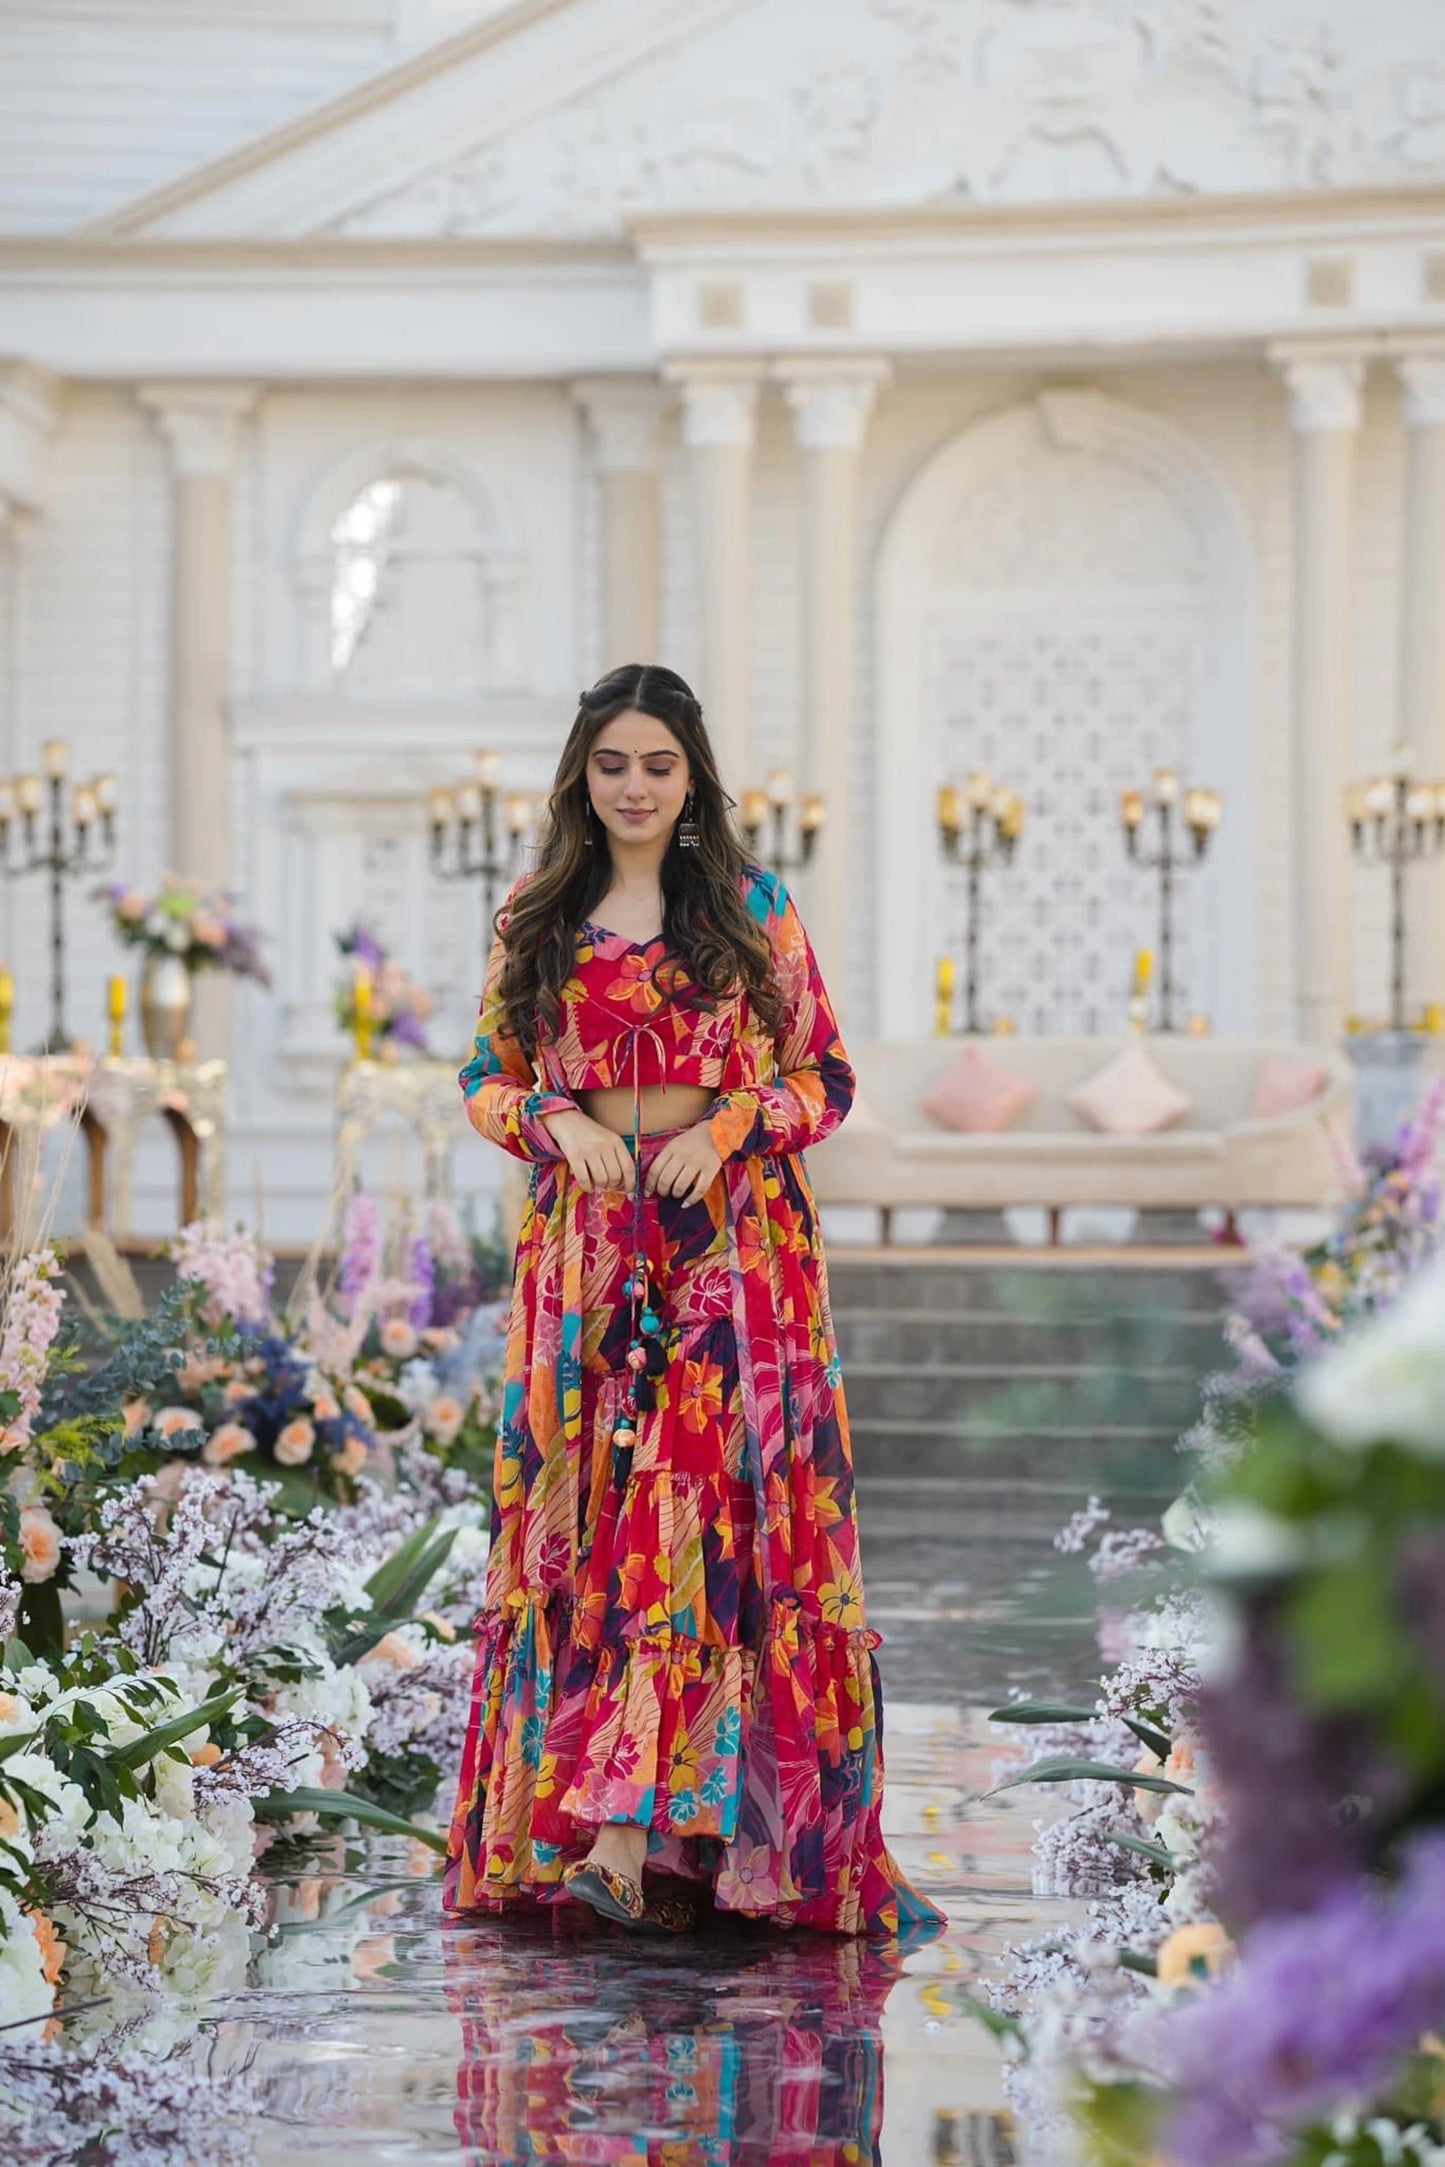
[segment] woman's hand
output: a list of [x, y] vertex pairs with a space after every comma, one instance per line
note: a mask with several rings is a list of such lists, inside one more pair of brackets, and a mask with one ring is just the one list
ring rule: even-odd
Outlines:
[[651, 1162], [644, 1177], [644, 1188], [647, 1193], [669, 1194], [693, 1203], [705, 1195], [721, 1166], [721, 1158], [706, 1120], [680, 1132], [661, 1147]]
[[576, 1108], [541, 1115], [554, 1136], [578, 1185], [585, 1189], [631, 1190], [635, 1176], [634, 1159], [620, 1135]]

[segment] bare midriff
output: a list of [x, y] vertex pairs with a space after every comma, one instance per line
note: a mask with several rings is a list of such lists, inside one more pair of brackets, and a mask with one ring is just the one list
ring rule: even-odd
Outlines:
[[[642, 1085], [638, 1100], [638, 1117], [642, 1133], [695, 1124], [701, 1120], [718, 1094], [713, 1090], [697, 1084], [672, 1083], [664, 1090], [656, 1085]], [[631, 1086], [581, 1088], [574, 1095], [581, 1110], [600, 1124], [622, 1135], [633, 1131], [634, 1097]]]

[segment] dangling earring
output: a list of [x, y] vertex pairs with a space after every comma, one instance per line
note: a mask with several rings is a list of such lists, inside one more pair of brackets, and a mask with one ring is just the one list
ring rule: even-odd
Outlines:
[[678, 829], [678, 848], [689, 849], [699, 848], [700, 838], [700, 831], [694, 816], [694, 792], [690, 789], [685, 800], [682, 817]]
[[595, 811], [589, 798], [587, 809], [584, 818], [585, 824], [584, 828], [583, 847], [590, 849], [594, 846], [594, 833]]

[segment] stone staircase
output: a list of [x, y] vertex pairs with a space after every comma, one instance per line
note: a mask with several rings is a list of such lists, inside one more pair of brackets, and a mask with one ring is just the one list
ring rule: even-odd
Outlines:
[[1223, 1362], [1221, 1286], [1210, 1264], [990, 1261], [927, 1253], [907, 1257], [834, 1249], [829, 1254], [830, 1294], [841, 1356], [855, 1464], [860, 1484], [903, 1483], [914, 1493], [960, 1489], [1003, 1524], [1015, 1507], [1034, 1518], [1052, 1499], [1063, 1517], [1092, 1490], [1120, 1509], [1154, 1512], [1183, 1486], [1188, 1467], [1174, 1446], [1198, 1415], [1200, 1380]]

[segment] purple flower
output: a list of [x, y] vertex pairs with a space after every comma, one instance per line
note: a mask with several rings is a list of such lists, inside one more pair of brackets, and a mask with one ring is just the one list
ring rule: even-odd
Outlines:
[[1158, 2017], [1149, 2034], [1150, 2058], [1176, 2094], [1164, 2150], [1176, 2167], [1253, 2167], [1291, 2154], [1290, 2131], [1380, 2091], [1426, 2030], [1438, 2025], [1445, 2010], [1445, 1836], [1433, 1833], [1414, 1844], [1401, 1884], [1390, 1894], [1362, 1881], [1337, 1890], [1310, 1916], [1259, 1927], [1236, 1974], [1196, 2000]]
[[425, 1235], [419, 1235], [414, 1238], [411, 1248], [410, 1276], [420, 1289], [409, 1311], [409, 1321], [419, 1331], [434, 1322], [433, 1311], [436, 1288], [436, 1274], [431, 1249]]
[[395, 1012], [391, 1020], [389, 1035], [399, 1043], [409, 1045], [419, 1051], [425, 1052], [427, 1044], [425, 1028], [421, 1018], [407, 1008], [401, 1008]]
[[380, 1228], [375, 1201], [363, 1191], [357, 1191], [348, 1202], [343, 1233], [343, 1248], [339, 1272], [339, 1290], [343, 1297], [353, 1303], [379, 1272], [381, 1260]]
[[375, 934], [358, 922], [347, 934], [336, 936], [341, 954], [354, 956], [374, 974], [380, 971], [386, 960], [386, 951]]

